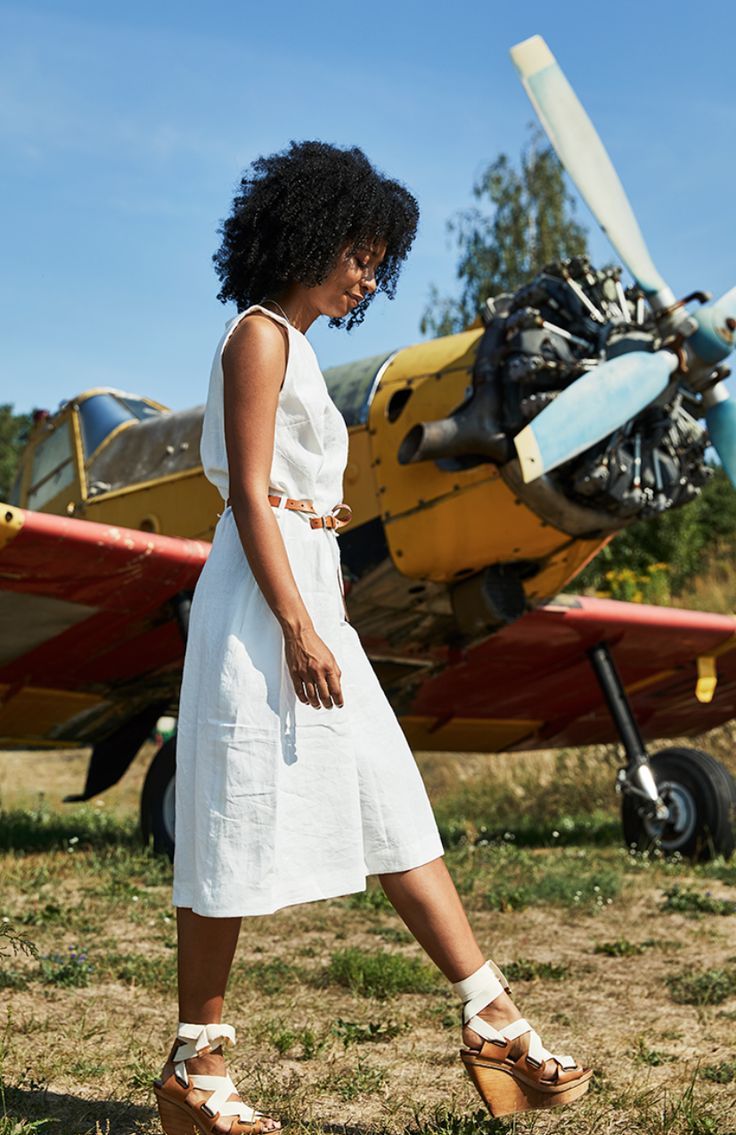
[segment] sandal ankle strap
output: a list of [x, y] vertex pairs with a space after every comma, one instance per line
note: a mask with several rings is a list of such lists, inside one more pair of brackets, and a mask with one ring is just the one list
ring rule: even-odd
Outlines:
[[236, 1045], [236, 1033], [234, 1028], [228, 1024], [218, 1023], [202, 1024], [179, 1022], [177, 1029], [177, 1039], [181, 1042], [173, 1057], [175, 1076], [183, 1086], [189, 1086], [190, 1079], [186, 1066], [186, 1060], [205, 1054], [221, 1045]]
[[465, 979], [451, 984], [454, 990], [463, 1002], [463, 1023], [475, 1028], [470, 1021], [479, 1019], [475, 1016], [503, 992], [510, 992], [505, 976], [499, 968], [490, 959]]

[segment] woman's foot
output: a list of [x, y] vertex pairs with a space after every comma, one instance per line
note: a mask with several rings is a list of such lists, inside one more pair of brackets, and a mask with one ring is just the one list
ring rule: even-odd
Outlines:
[[[208, 1053], [186, 1059], [185, 1065], [189, 1075], [202, 1075], [225, 1076], [227, 1072], [221, 1044]], [[239, 1121], [232, 1116], [221, 1116], [215, 1123], [211, 1130], [219, 1135], [230, 1135], [231, 1130], [239, 1131]], [[181, 1046], [181, 1041], [177, 1039], [173, 1044], [166, 1062], [163, 1067], [160, 1078], [161, 1083], [165, 1083], [175, 1072], [174, 1055]], [[191, 1087], [185, 1098], [185, 1102], [194, 1108], [198, 1108], [201, 1103], [209, 1098], [213, 1092], [201, 1088]], [[253, 1123], [263, 1131], [277, 1131], [281, 1129], [281, 1124], [270, 1117], [262, 1116]], [[228, 1100], [246, 1103], [237, 1091], [228, 1095]]]
[[[521, 1019], [522, 1015], [507, 992], [503, 992], [476, 1014], [498, 1031], [504, 1026]], [[466, 1023], [463, 1027], [463, 1043], [468, 1048], [479, 1052], [485, 1040]], [[529, 1048], [530, 1035], [527, 1033], [513, 1040], [508, 1058], [515, 1060], [526, 1054]], [[547, 1059], [539, 1073], [543, 1080], [555, 1078], [557, 1065], [553, 1059]]]

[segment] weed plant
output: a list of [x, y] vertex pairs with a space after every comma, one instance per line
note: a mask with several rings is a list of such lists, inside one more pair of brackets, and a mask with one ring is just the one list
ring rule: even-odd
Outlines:
[[341, 986], [361, 995], [382, 1000], [404, 993], [429, 993], [441, 988], [441, 980], [436, 971], [416, 958], [384, 952], [369, 952], [351, 947], [334, 952], [322, 978], [326, 983]]

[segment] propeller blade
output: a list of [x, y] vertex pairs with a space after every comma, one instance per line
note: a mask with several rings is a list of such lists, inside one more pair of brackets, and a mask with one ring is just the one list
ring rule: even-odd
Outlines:
[[530, 482], [576, 456], [613, 432], [639, 413], [665, 390], [678, 363], [677, 357], [670, 351], [662, 350], [654, 353], [635, 351], [608, 360], [582, 376], [558, 394], [514, 439], [524, 481]]
[[559, 158], [620, 258], [647, 296], [663, 293], [657, 306], [665, 306], [675, 300], [673, 295], [654, 265], [623, 187], [597, 132], [543, 38], [537, 34], [511, 48], [511, 55], [528, 95]]
[[703, 396], [706, 404], [705, 418], [710, 440], [732, 485], [736, 488], [736, 404], [730, 399], [723, 383], [718, 383], [716, 387], [712, 388]]
[[716, 300], [704, 306], [692, 313], [698, 324], [698, 329], [687, 341], [701, 361], [715, 365], [725, 359], [736, 346], [735, 334], [736, 330], [736, 286]]

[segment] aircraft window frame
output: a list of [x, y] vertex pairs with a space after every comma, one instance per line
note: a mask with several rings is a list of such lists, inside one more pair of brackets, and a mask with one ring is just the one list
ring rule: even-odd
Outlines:
[[106, 391], [102, 391], [89, 397], [79, 403], [78, 409], [80, 432], [85, 459], [87, 463], [109, 437], [122, 426], [130, 422], [142, 421], [152, 417], [160, 416], [163, 411], [142, 399]]
[[41, 508], [63, 490], [74, 484], [77, 474], [70, 415], [60, 422], [35, 444], [31, 466], [31, 474], [26, 507], [37, 510]]

